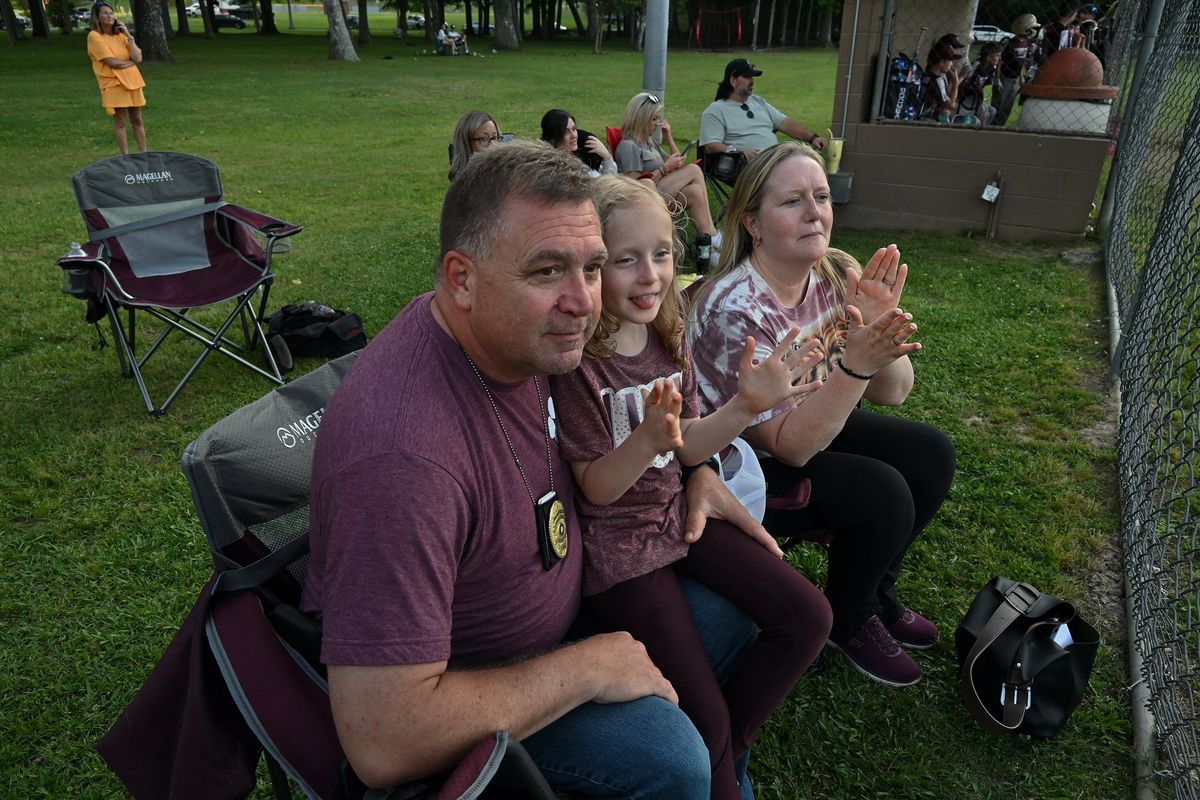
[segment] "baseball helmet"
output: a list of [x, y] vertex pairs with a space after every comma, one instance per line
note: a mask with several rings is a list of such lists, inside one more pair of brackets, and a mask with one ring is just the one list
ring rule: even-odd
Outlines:
[[1012, 31], [1019, 36], [1032, 36], [1037, 32], [1040, 27], [1034, 14], [1030, 13], [1025, 13], [1014, 19], [1012, 23]]

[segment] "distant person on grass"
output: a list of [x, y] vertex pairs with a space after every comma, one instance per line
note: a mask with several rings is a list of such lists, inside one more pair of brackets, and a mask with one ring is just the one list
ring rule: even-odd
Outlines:
[[826, 146], [826, 140], [783, 113], [754, 93], [754, 78], [763, 75], [762, 71], [745, 59], [734, 59], [727, 64], [723, 80], [719, 83], [715, 99], [702, 113], [699, 142], [706, 152], [721, 152], [735, 148], [751, 159], [759, 152], [777, 143], [776, 130], [803, 141], [820, 150]]
[[464, 168], [474, 153], [482, 151], [501, 140], [499, 125], [489, 112], [474, 110], [466, 113], [459, 119], [452, 138], [449, 177], [452, 182]]
[[145, 82], [137, 66], [142, 60], [142, 52], [122, 22], [117, 21], [113, 9], [108, 3], [98, 2], [92, 7], [91, 28], [87, 40], [88, 51], [101, 94], [102, 105], [114, 121], [114, 135], [120, 154], [128, 154], [129, 150], [126, 117], [132, 125], [138, 149], [144, 152], [147, 148], [142, 109], [146, 104], [143, 89]]
[[[574, 157], [539, 142], [516, 142], [479, 153], [450, 186], [443, 204], [434, 291], [417, 298], [365, 348], [329, 403], [313, 460], [311, 551], [303, 608], [323, 619], [322, 661], [327, 664], [330, 699], [340, 741], [355, 772], [367, 785], [384, 786], [437, 773], [451, 766], [481, 738], [501, 728], [520, 740], [555, 788], [597, 798], [710, 800], [710, 761], [703, 741], [677, 703], [675, 690], [628, 632], [591, 635], [580, 619], [583, 549], [574, 503], [572, 471], [558, 449], [559, 429], [546, 377], [577, 368], [599, 312], [605, 250], [590, 178]], [[685, 591], [714, 669], [728, 676], [754, 627], [727, 602], [694, 583]], [[701, 468], [688, 480], [686, 535], [698, 540], [709, 516], [767, 536], [709, 468]]]

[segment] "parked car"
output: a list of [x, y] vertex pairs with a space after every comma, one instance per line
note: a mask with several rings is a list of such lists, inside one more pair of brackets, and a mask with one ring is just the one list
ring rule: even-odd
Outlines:
[[202, 12], [201, 7], [199, 2], [194, 2], [185, 8], [186, 15], [190, 17], [202, 17]]
[[425, 17], [420, 14], [409, 14], [406, 19], [408, 28], [422, 29], [425, 24]]
[[85, 23], [90, 23], [91, 17], [91, 6], [80, 6], [72, 8], [71, 15], [74, 20]]
[[215, 28], [219, 29], [224, 28], [230, 28], [243, 29], [247, 27], [247, 23], [239, 17], [226, 13], [215, 13], [213, 16]]
[[[32, 25], [29, 19], [19, 14], [14, 13], [16, 24], [16, 29], [18, 33], [24, 32], [26, 30]], [[6, 30], [6, 25], [3, 16], [0, 14], [0, 31]]]
[[346, 21], [347, 27], [351, 30], [358, 30], [359, 26], [359, 19], [358, 15], [351, 14], [346, 16]]
[[974, 25], [972, 29], [972, 35], [976, 43], [998, 43], [1002, 44], [1013, 38], [1015, 34], [1011, 32], [1005, 31], [997, 26], [991, 25]]

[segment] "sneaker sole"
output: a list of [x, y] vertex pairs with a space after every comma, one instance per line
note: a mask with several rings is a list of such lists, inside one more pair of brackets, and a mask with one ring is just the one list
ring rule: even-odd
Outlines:
[[867, 677], [879, 683], [895, 688], [903, 688], [914, 685], [920, 681], [922, 676], [919, 676], [915, 679], [909, 682], [897, 682], [888, 680], [870, 672], [861, 666], [852, 658], [838, 645], [833, 640], [827, 640], [827, 645], [833, 648], [843, 654], [849, 664], [857, 671]]
[[931, 649], [934, 645], [936, 641], [922, 644], [907, 643], [895, 638], [893, 633], [893, 638], [903, 649], [921, 651]]

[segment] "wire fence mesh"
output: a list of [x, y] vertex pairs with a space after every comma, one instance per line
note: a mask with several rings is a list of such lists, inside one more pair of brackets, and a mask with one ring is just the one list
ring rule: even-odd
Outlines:
[[[1200, 0], [1160, 0], [1159, 10], [1149, 0], [1125, 1], [1120, 16], [1127, 26], [1109, 40], [1107, 81], [1133, 85], [1128, 107], [1116, 111], [1121, 135], [1113, 181], [1113, 221], [1105, 241], [1109, 279], [1117, 299], [1122, 332], [1116, 367], [1122, 388], [1122, 415], [1118, 445], [1119, 474], [1134, 645], [1143, 660], [1143, 680], [1147, 681], [1160, 752], [1160, 794], [1182, 798], [1200, 798], [1200, 576], [1197, 571], [1200, 542], [1200, 412], [1197, 402], [1200, 359]], [[1152, 55], [1134, 70], [1136, 54], [1152, 45]]]

